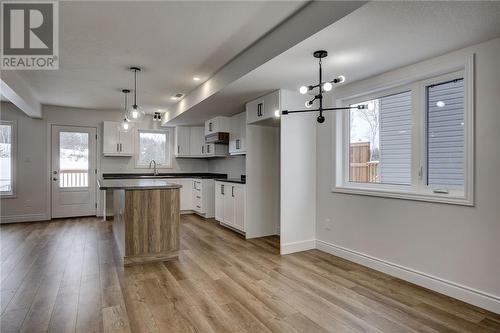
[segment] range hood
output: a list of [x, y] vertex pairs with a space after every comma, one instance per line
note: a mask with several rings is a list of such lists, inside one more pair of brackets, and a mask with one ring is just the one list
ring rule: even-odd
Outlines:
[[215, 132], [206, 135], [205, 138], [206, 143], [226, 144], [229, 144], [229, 133], [225, 132]]

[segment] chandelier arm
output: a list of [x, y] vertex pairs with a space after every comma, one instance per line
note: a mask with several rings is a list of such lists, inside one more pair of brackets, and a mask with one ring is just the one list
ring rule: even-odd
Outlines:
[[[360, 105], [360, 106], [337, 107], [327, 108], [323, 108], [322, 111], [338, 111], [342, 110], [361, 109], [365, 109], [364, 105]], [[293, 113], [312, 112], [316, 112], [320, 111], [319, 107], [318, 109], [312, 109], [292, 110], [284, 110], [282, 111], [282, 115], [292, 114]]]

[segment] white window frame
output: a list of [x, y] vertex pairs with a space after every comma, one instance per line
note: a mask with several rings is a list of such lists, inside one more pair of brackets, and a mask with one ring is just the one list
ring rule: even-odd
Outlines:
[[17, 167], [16, 169], [17, 161], [17, 126], [16, 121], [0, 120], [0, 124], [5, 125], [10, 125], [12, 129], [12, 147], [11, 145], [12, 150], [11, 155], [12, 153], [11, 164], [11, 191], [0, 191], [0, 196], [2, 199], [11, 198], [16, 198], [16, 175]]
[[[444, 75], [442, 70], [431, 72], [424, 77], [417, 77], [408, 82], [402, 83], [386, 81], [377, 89], [365, 94], [361, 91], [353, 92], [336, 100], [336, 106], [346, 106], [381, 97], [411, 90], [412, 94], [412, 138], [411, 185], [401, 185], [374, 183], [349, 182], [349, 112], [337, 112], [335, 119], [335, 129], [334, 142], [335, 146], [333, 183], [332, 192], [395, 198], [473, 206], [474, 202], [473, 194], [474, 168], [474, 124], [473, 91], [473, 55], [471, 55], [459, 70], [450, 70]], [[457, 78], [464, 79], [464, 172], [464, 186], [459, 188], [449, 186], [435, 187], [427, 186], [426, 161], [426, 87], [433, 84], [445, 82]], [[449, 193], [436, 193], [435, 190], [446, 188]]]
[[141, 164], [139, 163], [140, 149], [140, 133], [160, 133], [166, 135], [166, 147], [167, 149], [166, 154], [166, 158], [167, 164], [157, 164], [157, 169], [168, 169], [172, 168], [172, 143], [171, 132], [167, 129], [138, 129], [136, 133], [136, 140], [137, 144], [135, 145], [136, 149], [135, 154], [135, 168], [142, 169], [148, 169], [150, 165]]

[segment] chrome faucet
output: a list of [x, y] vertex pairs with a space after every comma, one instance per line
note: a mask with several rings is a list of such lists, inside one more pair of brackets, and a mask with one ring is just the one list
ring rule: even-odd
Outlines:
[[149, 164], [149, 169], [151, 169], [151, 165], [153, 164], [154, 168], [153, 170], [153, 174], [154, 176], [158, 176], [157, 164], [155, 160], [151, 160]]

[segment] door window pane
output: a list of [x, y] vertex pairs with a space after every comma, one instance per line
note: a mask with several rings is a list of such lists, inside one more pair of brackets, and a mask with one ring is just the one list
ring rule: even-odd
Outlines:
[[89, 133], [67, 132], [59, 132], [59, 145], [60, 149], [59, 168], [60, 169], [59, 182], [60, 187], [64, 188], [75, 187], [88, 187], [89, 157]]
[[13, 192], [12, 182], [13, 182], [12, 176], [13, 154], [13, 132], [12, 125], [6, 124], [0, 124], [0, 192], [5, 194], [9, 194]]
[[427, 87], [427, 185], [438, 185], [464, 186], [464, 85], [463, 79], [459, 79]]
[[139, 134], [139, 151], [138, 164], [148, 166], [151, 160], [155, 160], [158, 165], [167, 165], [167, 133], [145, 132], [140, 131]]
[[356, 104], [352, 106], [362, 104], [367, 105], [367, 109], [354, 109], [350, 111], [349, 181], [354, 182], [411, 185], [411, 92], [407, 91]]

